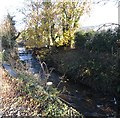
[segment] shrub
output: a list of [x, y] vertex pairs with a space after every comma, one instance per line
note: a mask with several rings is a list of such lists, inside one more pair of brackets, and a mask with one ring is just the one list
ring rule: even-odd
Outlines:
[[5, 112], [3, 116], [31, 116], [48, 117], [70, 117], [77, 116], [82, 117], [82, 115], [73, 108], [70, 107], [66, 104], [61, 101], [58, 96], [59, 94], [58, 90], [57, 89], [52, 87], [49, 91], [44, 87], [41, 86], [39, 81], [35, 78], [33, 76], [29, 75], [28, 74], [24, 72], [19, 71], [18, 70], [19, 74], [18, 78], [8, 78], [14, 86], [13, 90], [17, 92], [15, 92], [16, 96], [13, 100], [11, 106], [8, 107]]
[[118, 76], [119, 74], [117, 70], [116, 59], [117, 58], [111, 55], [112, 54], [100, 53], [93, 53], [86, 50], [70, 50], [68, 51], [60, 52], [56, 54], [53, 54], [51, 58], [53, 61], [56, 69], [62, 74], [64, 74], [71, 80], [82, 82], [82, 83], [92, 87], [92, 88], [100, 90], [105, 92], [106, 91], [117, 92], [117, 86], [120, 85], [115, 82], [115, 81], [119, 82]]

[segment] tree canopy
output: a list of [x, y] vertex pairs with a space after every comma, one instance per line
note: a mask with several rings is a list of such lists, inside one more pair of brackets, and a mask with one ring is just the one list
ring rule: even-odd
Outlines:
[[33, 46], [34, 45], [38, 46], [38, 47], [42, 45], [46, 45], [50, 46], [54, 44], [58, 46], [61, 45], [67, 45], [71, 47], [74, 45], [74, 34], [76, 31], [78, 27], [78, 23], [82, 15], [83, 15], [90, 12], [91, 6], [91, 0], [85, 0], [87, 1], [80, 0], [74, 1], [76, 2], [65, 0], [67, 1], [61, 2], [54, 2], [50, 0], [46, 2], [46, 1], [37, 0], [35, 1], [31, 0], [27, 0], [27, 1], [26, 5], [24, 9], [22, 9], [22, 13], [25, 15], [25, 19], [24, 20], [26, 23], [26, 27], [24, 35], [26, 35], [26, 40], [27, 38], [30, 45], [31, 43], [29, 42], [34, 42]]

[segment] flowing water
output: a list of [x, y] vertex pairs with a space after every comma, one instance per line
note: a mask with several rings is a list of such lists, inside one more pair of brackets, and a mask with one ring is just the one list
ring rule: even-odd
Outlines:
[[[64, 80], [64, 77], [60, 76], [57, 72], [52, 72], [49, 77], [48, 81], [52, 81], [54, 86], [58, 88], [61, 92], [59, 96], [61, 100], [62, 100], [79, 111], [88, 118], [89, 116], [90, 118], [97, 117], [101, 117], [114, 118], [118, 117], [119, 118], [120, 113], [118, 109], [118, 104], [116, 100], [115, 96], [110, 95], [106, 95], [100, 92], [94, 90], [89, 87], [79, 83], [70, 82], [69, 79]], [[38, 74], [43, 73], [43, 71], [42, 66], [40, 61], [35, 58], [32, 59], [32, 60], [28, 62], [29, 68], [28, 66], [28, 71], [32, 72], [34, 74]], [[7, 69], [10, 74], [16, 76], [15, 72], [8, 66], [4, 65], [6, 69]]]
[[[113, 117], [118, 116], [120, 117], [118, 112], [118, 106], [115, 102], [115, 100], [114, 96], [106, 95], [103, 94], [99, 92], [94, 90], [89, 87], [79, 83], [78, 84], [76, 83], [64, 80], [61, 80], [63, 82], [60, 82], [60, 78], [61, 77], [57, 75], [59, 74], [53, 73], [52, 73], [51, 77], [51, 81], [53, 81], [55, 85], [59, 88], [58, 89], [62, 91], [63, 89], [64, 88], [65, 88], [60, 97], [65, 100], [69, 103], [75, 108], [79, 111], [83, 113], [86, 116], [91, 118], [92, 117], [108, 117], [115, 118]], [[58, 87], [58, 83], [60, 83], [59, 85]], [[58, 77], [58, 81], [57, 79]]]
[[[68, 80], [70, 79], [64, 79], [64, 76], [60, 76], [57, 72], [53, 71], [52, 73], [48, 72], [48, 70], [45, 63], [41, 63], [40, 61], [37, 61], [32, 64], [34, 65], [38, 65], [40, 66], [39, 71], [43, 71], [41, 72], [45, 74], [50, 76], [46, 77], [49, 79], [46, 81], [51, 81], [53, 82], [53, 86], [57, 87], [59, 91], [60, 90], [61, 91], [59, 96], [61, 100], [62, 100], [68, 104], [76, 109], [87, 117], [93, 118], [94, 117], [103, 117], [114, 118], [115, 116], [119, 116], [118, 109], [118, 104], [116, 104], [116, 100], [115, 96], [110, 95], [106, 95], [98, 91], [96, 91], [87, 86], [84, 85], [79, 83], [75, 83]], [[36, 67], [35, 69], [37, 69]]]

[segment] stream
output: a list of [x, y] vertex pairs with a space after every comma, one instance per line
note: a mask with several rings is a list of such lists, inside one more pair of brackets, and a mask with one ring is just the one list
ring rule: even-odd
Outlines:
[[[78, 83], [70, 82], [69, 79], [65, 80], [63, 80], [65, 79], [56, 72], [54, 70], [50, 75], [48, 81], [52, 81], [53, 82], [53, 86], [57, 87], [60, 92], [61, 90], [60, 96], [59, 94], [60, 99], [66, 101], [69, 105], [73, 107], [81, 113], [87, 118], [102, 117], [109, 118], [113, 118], [120, 117], [120, 113], [118, 110], [118, 104], [115, 97], [111, 95], [105, 95], [102, 93], [94, 90], [89, 87], [84, 85], [80, 83]], [[29, 71], [34, 74], [38, 74], [39, 76], [41, 69], [41, 64], [37, 58], [33, 57], [32, 57], [31, 61], [29, 61], [27, 62], [29, 66], [28, 71]], [[8, 70], [8, 73], [13, 76], [17, 76], [16, 74], [9, 65], [3, 64], [5, 65], [3, 65], [6, 70]]]
[[[118, 116], [120, 117], [118, 113], [118, 107], [116, 103], [115, 104], [115, 100], [114, 96], [106, 95], [103, 94], [92, 89], [91, 88], [80, 83], [77, 83], [79, 84], [73, 82], [67, 81], [60, 82], [60, 76], [57, 74], [53, 72], [51, 75], [51, 82], [52, 80], [55, 85], [56, 83], [57, 88], [62, 91], [64, 87], [64, 89], [65, 89], [60, 96], [60, 97], [66, 101], [71, 104], [71, 106], [78, 110], [80, 112], [85, 116], [88, 118], [98, 117], [102, 117], [115, 118], [113, 117]], [[59, 85], [58, 87], [58, 83], [60, 83]]]

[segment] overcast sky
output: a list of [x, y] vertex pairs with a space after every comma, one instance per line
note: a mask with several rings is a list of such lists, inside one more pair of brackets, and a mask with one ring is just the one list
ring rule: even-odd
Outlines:
[[[102, 24], [107, 23], [118, 23], [118, 11], [117, 4], [115, 7], [115, 4], [111, 2], [107, 3], [107, 5], [95, 5], [92, 9], [90, 16], [91, 17], [87, 16], [82, 17], [81, 22], [83, 27], [84, 26], [93, 26]], [[7, 13], [8, 12], [9, 12], [17, 17], [15, 19], [17, 22], [17, 26], [20, 26], [18, 27], [17, 28], [17, 29], [21, 29], [20, 25], [21, 27], [22, 25], [20, 24], [22, 19], [21, 18], [18, 12], [17, 10], [16, 12], [16, 9], [21, 7], [24, 0], [0, 0], [0, 21], [2, 20]]]

